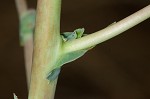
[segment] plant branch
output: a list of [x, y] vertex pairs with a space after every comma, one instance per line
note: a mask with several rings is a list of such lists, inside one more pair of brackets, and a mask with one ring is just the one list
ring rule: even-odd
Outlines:
[[15, 0], [16, 6], [18, 11], [19, 17], [23, 14], [21, 13], [25, 13], [23, 12], [27, 11], [27, 7], [26, 0]]
[[50, 80], [46, 79], [49, 72], [50, 71], [52, 70], [58, 56], [58, 53], [60, 49], [60, 14], [61, 0], [38, 0], [37, 9], [36, 22], [34, 38], [33, 64], [32, 68], [31, 81], [28, 99], [53, 99], [54, 97], [55, 89], [57, 80], [50, 82], [48, 81]]
[[149, 18], [150, 16], [150, 5], [148, 5], [148, 6], [131, 15], [124, 19], [103, 29], [101, 30], [91, 34], [83, 37], [79, 39], [77, 39], [64, 43], [63, 47], [63, 51], [64, 53], [71, 52], [83, 49], [96, 45], [109, 39], [114, 37], [127, 30], [131, 28], [145, 20]]
[[[25, 42], [24, 46], [24, 50], [25, 64], [26, 71], [27, 85], [29, 89], [29, 87], [31, 73], [32, 57], [33, 45], [33, 37], [32, 37], [27, 41]], [[27, 7], [26, 0], [15, 0], [16, 5], [18, 12], [19, 17], [21, 20], [21, 17], [23, 14], [24, 13], [28, 10]]]
[[25, 64], [26, 72], [27, 84], [29, 90], [30, 81], [31, 73], [32, 61], [33, 47], [33, 37], [32, 37], [26, 41], [24, 45], [24, 50]]

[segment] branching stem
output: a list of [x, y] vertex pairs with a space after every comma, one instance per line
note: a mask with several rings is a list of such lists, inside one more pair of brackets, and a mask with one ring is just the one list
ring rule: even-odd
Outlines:
[[77, 39], [70, 41], [66, 42], [63, 46], [63, 51], [66, 52], [71, 52], [83, 49], [96, 45], [109, 39], [114, 37], [131, 28], [145, 20], [149, 18], [150, 16], [150, 5], [148, 5], [148, 6], [131, 15], [124, 19], [116, 23], [101, 30], [86, 36], [79, 39]]

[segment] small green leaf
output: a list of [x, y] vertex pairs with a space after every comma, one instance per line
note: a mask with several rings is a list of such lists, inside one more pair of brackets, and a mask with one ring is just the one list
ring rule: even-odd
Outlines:
[[56, 68], [54, 69], [48, 74], [47, 78], [50, 82], [54, 80], [58, 77], [60, 70], [61, 67], [65, 64], [73, 61], [79, 58], [85, 54], [88, 50], [88, 49], [84, 50], [81, 50], [69, 53], [64, 54], [60, 56], [57, 62], [54, 67]]
[[61, 34], [63, 39], [65, 42], [69, 40], [72, 40], [77, 38], [77, 34], [74, 32], [66, 32], [62, 34]]
[[[84, 55], [87, 51], [94, 47], [95, 46], [89, 48], [76, 51], [67, 53], [61, 53], [60, 56], [56, 62], [54, 66], [54, 69], [48, 74], [47, 78], [50, 82], [51, 81], [55, 80], [58, 76], [60, 72], [60, 70], [63, 65], [73, 61], [79, 58]], [[81, 38], [83, 35], [84, 37], [84, 28], [81, 28], [74, 30], [74, 32], [66, 32], [60, 35], [62, 35], [62, 37], [63, 41], [66, 42], [70, 40]]]
[[20, 19], [20, 42], [22, 46], [23, 46], [26, 41], [30, 38], [33, 37], [33, 34], [35, 26], [35, 13], [36, 15], [35, 10], [29, 10], [24, 13], [22, 15]]
[[71, 40], [77, 39], [82, 37], [84, 32], [84, 28], [80, 28], [75, 30], [73, 31], [75, 32], [65, 32], [61, 34], [62, 36], [63, 41], [65, 42]]
[[79, 28], [80, 29], [76, 29], [74, 32], [77, 34], [77, 38], [81, 38], [82, 37], [85, 30], [84, 28]]
[[58, 76], [61, 70], [61, 68], [55, 68], [57, 69], [53, 69], [47, 77], [47, 78], [50, 82], [56, 80], [54, 79], [58, 78]]
[[84, 55], [87, 51], [88, 50], [80, 50], [78, 51], [77, 51], [65, 54], [60, 57], [56, 64], [56, 67], [60, 67], [65, 64], [73, 61], [79, 58]]

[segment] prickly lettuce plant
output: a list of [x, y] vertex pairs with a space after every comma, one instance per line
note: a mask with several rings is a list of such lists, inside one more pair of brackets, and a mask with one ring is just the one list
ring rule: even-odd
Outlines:
[[[127, 30], [142, 22], [150, 17], [150, 5], [133, 14], [122, 20], [118, 22], [114, 22], [114, 23], [101, 30], [91, 34], [87, 35], [84, 32], [84, 28], [80, 28], [75, 30], [72, 32], [65, 32], [61, 34], [60, 31], [60, 18], [61, 4], [61, 0], [38, 0], [37, 8], [36, 13], [36, 22], [33, 21], [35, 21], [35, 12], [29, 11], [30, 10], [23, 11], [25, 12], [21, 14], [22, 17], [20, 18], [21, 24], [20, 30], [21, 44], [23, 45], [28, 39], [29, 38], [33, 36], [33, 30], [34, 32], [34, 44], [33, 57], [32, 70], [30, 87], [28, 99], [54, 99], [54, 95], [57, 82], [57, 79], [62, 67], [63, 66], [67, 63], [71, 62], [79, 58], [84, 55], [87, 51], [91, 49], [98, 44], [103, 42], [118, 35]], [[17, 97], [14, 93], [14, 99], [17, 99]], [[34, 24], [35, 22], [35, 30], [34, 28]]]

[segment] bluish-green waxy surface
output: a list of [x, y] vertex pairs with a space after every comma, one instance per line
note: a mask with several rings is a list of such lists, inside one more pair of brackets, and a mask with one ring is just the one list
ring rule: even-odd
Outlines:
[[20, 44], [23, 46], [25, 42], [29, 39], [33, 37], [33, 34], [35, 26], [35, 17], [36, 15], [35, 10], [29, 10], [25, 12], [21, 15], [20, 20]]
[[[72, 52], [66, 53], [62, 53], [59, 57], [56, 63], [55, 64], [54, 69], [48, 74], [47, 78], [50, 82], [51, 81], [55, 80], [58, 76], [60, 71], [59, 69], [65, 64], [73, 61], [79, 58], [85, 54], [88, 50], [92, 48], [93, 47], [85, 49], [84, 49]], [[64, 42], [64, 43], [70, 40], [72, 40], [77, 39], [82, 37], [84, 32], [84, 28], [79, 28], [81, 29], [77, 29], [72, 32], [66, 32], [62, 34], [61, 35]]]

